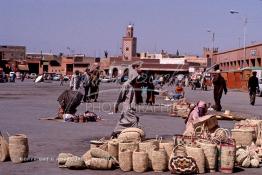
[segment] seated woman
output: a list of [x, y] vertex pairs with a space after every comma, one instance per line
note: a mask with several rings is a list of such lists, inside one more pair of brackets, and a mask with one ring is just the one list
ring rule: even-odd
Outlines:
[[173, 97], [174, 100], [177, 100], [183, 98], [185, 94], [184, 90], [182, 86], [183, 85], [177, 84], [175, 88], [175, 92], [174, 92], [172, 97]]
[[194, 127], [193, 125], [194, 121], [195, 121], [201, 117], [206, 115], [207, 111], [207, 106], [206, 102], [202, 101], [199, 101], [196, 105], [191, 111], [189, 114], [188, 118], [185, 121], [186, 127], [186, 131], [185, 129], [184, 135], [190, 135], [194, 134]]

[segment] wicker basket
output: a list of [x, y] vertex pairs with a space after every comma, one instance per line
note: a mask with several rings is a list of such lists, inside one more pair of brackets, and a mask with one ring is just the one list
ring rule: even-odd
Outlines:
[[120, 142], [119, 145], [119, 152], [122, 150], [129, 150], [133, 152], [134, 151], [138, 149], [138, 143], [134, 142]]
[[133, 153], [133, 170], [136, 172], [142, 173], [145, 172], [148, 168], [148, 153], [141, 151], [143, 152], [139, 152], [135, 151]]
[[0, 135], [0, 161], [2, 162], [7, 160], [7, 158], [8, 160], [10, 156], [9, 155], [9, 149], [8, 144], [4, 137]]
[[110, 159], [112, 157], [108, 152], [103, 150], [99, 148], [92, 148], [90, 151], [91, 156], [95, 158], [101, 158]]
[[212, 173], [216, 171], [217, 159], [217, 146], [216, 144], [208, 143], [208, 142], [203, 140], [199, 140], [198, 142], [197, 140], [197, 144], [199, 144], [202, 149], [203, 149], [205, 158], [205, 165], [207, 172], [208, 172]]
[[117, 139], [112, 139], [114, 140], [110, 140], [108, 143], [108, 153], [112, 156], [116, 158], [118, 161], [119, 147], [119, 143]]
[[232, 138], [235, 139], [236, 145], [249, 146], [250, 146], [253, 140], [253, 132], [252, 130], [244, 129], [233, 129], [231, 130], [232, 134]]
[[91, 140], [90, 143], [90, 149], [95, 148], [99, 148], [104, 150], [107, 151], [107, 141], [103, 138], [99, 140]]
[[90, 158], [92, 159], [88, 160], [86, 164], [87, 168], [97, 170], [108, 170], [112, 169], [112, 160], [101, 158]]
[[28, 140], [26, 136], [22, 134], [16, 134], [18, 135], [10, 136], [9, 139], [9, 150], [11, 161], [14, 163], [21, 163], [25, 161], [28, 157], [29, 151]]
[[168, 159], [168, 161], [173, 151], [174, 147], [174, 140], [172, 139], [164, 140], [160, 139], [159, 148], [160, 149], [164, 149], [166, 151]]
[[148, 153], [149, 161], [149, 168], [152, 168], [152, 162], [151, 164], [152, 156], [152, 151], [155, 149], [159, 149], [159, 141], [155, 139], [149, 139], [147, 140], [143, 141], [145, 142], [140, 142], [139, 145], [139, 151], [142, 151]]
[[82, 157], [82, 158], [85, 162], [91, 159], [92, 158], [91, 151], [92, 150], [88, 150]]
[[204, 153], [203, 149], [198, 147], [186, 146], [186, 151], [188, 156], [192, 157], [196, 162], [198, 169], [198, 173], [203, 174], [201, 173], [205, 173], [205, 160]]
[[219, 155], [220, 153], [219, 164], [219, 171], [223, 173], [233, 173], [234, 166], [235, 160], [236, 150], [236, 146], [233, 144], [221, 144], [220, 146]]
[[259, 130], [258, 133], [256, 143], [257, 146], [261, 146], [262, 144], [262, 130]]
[[131, 171], [133, 166], [132, 160], [132, 156], [133, 152], [129, 150], [120, 150], [119, 155], [119, 165], [121, 170], [127, 172], [127, 171]]
[[153, 150], [152, 153], [152, 167], [155, 172], [163, 172], [167, 170], [168, 164], [168, 157], [166, 152], [165, 149], [160, 149], [158, 150]]

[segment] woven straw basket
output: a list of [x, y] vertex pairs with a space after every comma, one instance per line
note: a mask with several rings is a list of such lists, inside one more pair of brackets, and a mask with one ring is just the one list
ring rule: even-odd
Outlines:
[[205, 141], [201, 140], [196, 142], [198, 143], [196, 144], [199, 144], [202, 149], [203, 149], [205, 158], [205, 165], [207, 172], [208, 172], [212, 173], [216, 171], [217, 159], [217, 148], [216, 144], [209, 143]]
[[188, 156], [192, 157], [196, 162], [198, 169], [198, 173], [203, 174], [201, 173], [205, 173], [205, 161], [204, 152], [202, 148], [194, 147], [190, 146], [186, 146], [186, 151]]
[[166, 170], [168, 166], [168, 157], [166, 152], [165, 149], [161, 149], [157, 150], [153, 150], [152, 153], [152, 167], [155, 172], [162, 172], [166, 171]]
[[112, 139], [114, 140], [110, 140], [108, 143], [108, 153], [112, 156], [116, 158], [118, 161], [119, 147], [119, 143], [117, 139]]
[[0, 135], [0, 161], [2, 161], [2, 162], [7, 160], [8, 158], [9, 160], [9, 149], [8, 144], [4, 137]]
[[26, 136], [22, 134], [16, 134], [18, 135], [10, 136], [9, 139], [9, 150], [11, 161], [14, 163], [21, 163], [25, 161], [28, 157], [29, 151], [28, 140]]
[[132, 156], [133, 152], [129, 150], [120, 150], [119, 153], [119, 165], [121, 170], [127, 172], [127, 171], [131, 171], [133, 166], [132, 160]]
[[248, 129], [233, 129], [231, 130], [232, 134], [232, 138], [235, 140], [236, 144], [236, 145], [240, 145], [247, 146], [251, 145], [251, 144], [253, 140], [253, 131]]
[[220, 156], [219, 161], [220, 159], [219, 167], [219, 171], [223, 173], [232, 173], [234, 168], [235, 159], [236, 151], [236, 146], [232, 144], [221, 144], [220, 147]]
[[87, 161], [86, 165], [89, 169], [100, 170], [108, 170], [112, 168], [112, 160], [101, 158], [92, 158], [88, 161]]
[[133, 169], [135, 172], [139, 172], [140, 173], [145, 172], [148, 168], [148, 153], [144, 152], [140, 152], [134, 151], [133, 154]]

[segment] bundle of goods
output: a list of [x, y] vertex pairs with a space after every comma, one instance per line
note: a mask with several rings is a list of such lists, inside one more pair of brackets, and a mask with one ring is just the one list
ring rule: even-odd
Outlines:
[[9, 149], [8, 144], [6, 140], [2, 134], [1, 133], [0, 131], [0, 161], [2, 162], [6, 161], [10, 158], [9, 153]]
[[18, 135], [10, 136], [9, 139], [9, 152], [11, 160], [14, 163], [21, 163], [27, 160], [28, 158], [29, 151], [28, 138], [27, 139], [26, 135], [20, 134], [16, 134]]
[[238, 121], [245, 120], [246, 118], [239, 115], [240, 114], [233, 113], [229, 110], [225, 110], [225, 112], [224, 113], [212, 110], [212, 111], [209, 112], [212, 114], [217, 116], [215, 117], [219, 120], [233, 120]]
[[87, 111], [83, 114], [79, 115], [65, 114], [63, 114], [63, 117], [64, 121], [69, 122], [81, 123], [90, 122], [95, 122], [102, 119], [101, 118], [101, 117], [96, 115], [94, 112]]
[[113, 168], [118, 166], [118, 161], [106, 151], [103, 150], [99, 148], [91, 148], [90, 150], [85, 153], [82, 157], [75, 156], [69, 153], [60, 153], [57, 158], [58, 162], [60, 168], [77, 169], [83, 169], [87, 168], [89, 169], [108, 170], [113, 169]]
[[123, 142], [130, 142], [128, 141], [138, 142], [142, 141], [145, 137], [145, 134], [143, 130], [138, 128], [127, 128], [125, 129], [119, 134], [118, 139], [119, 140]]
[[217, 144], [226, 143], [228, 143], [228, 140], [229, 142], [231, 137], [229, 131], [230, 130], [223, 128], [218, 128], [212, 133], [211, 133], [210, 137], [212, 141], [213, 142]]
[[253, 133], [253, 139], [256, 140], [259, 132], [260, 131], [262, 130], [262, 120], [257, 120], [245, 119], [247, 120], [243, 120], [239, 122], [235, 123], [234, 128], [235, 129], [247, 130], [251, 130]]
[[245, 168], [258, 168], [261, 161], [258, 154], [259, 150], [253, 142], [250, 146], [245, 147], [241, 147], [237, 148], [236, 155], [236, 163], [240, 166], [244, 167]]
[[179, 117], [186, 118], [188, 117], [189, 113], [194, 105], [189, 105], [191, 104], [187, 102], [185, 98], [183, 99], [182, 99], [176, 102], [175, 101], [171, 107], [170, 114], [170, 115], [175, 117]]

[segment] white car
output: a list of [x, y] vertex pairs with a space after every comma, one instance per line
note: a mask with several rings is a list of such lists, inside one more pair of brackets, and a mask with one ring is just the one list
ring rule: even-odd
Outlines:
[[31, 73], [29, 76], [30, 79], [34, 79], [37, 78], [37, 74], [35, 73]]
[[57, 75], [53, 77], [53, 80], [56, 81], [60, 81], [61, 77], [61, 75]]

